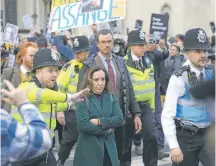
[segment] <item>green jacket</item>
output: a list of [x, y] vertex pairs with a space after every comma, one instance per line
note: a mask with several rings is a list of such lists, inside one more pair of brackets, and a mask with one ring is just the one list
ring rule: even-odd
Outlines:
[[[105, 92], [101, 95], [102, 99], [102, 107], [96, 96], [92, 94], [86, 99], [82, 98], [84, 99], [76, 104], [77, 126], [80, 132], [78, 139], [75, 153], [74, 157], [74, 161], [73, 166], [103, 166], [104, 149], [105, 145], [106, 147], [113, 166], [119, 166], [117, 150], [114, 135], [114, 131], [109, 132], [108, 129], [113, 129], [122, 126], [124, 123], [124, 119], [117, 100], [116, 97]], [[91, 123], [90, 120], [95, 118], [100, 118], [102, 126], [97, 126]]]

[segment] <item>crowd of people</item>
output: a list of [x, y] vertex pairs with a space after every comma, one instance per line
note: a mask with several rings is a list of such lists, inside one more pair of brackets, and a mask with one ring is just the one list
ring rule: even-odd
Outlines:
[[[109, 29], [98, 30], [92, 25], [93, 35], [89, 38], [83, 35], [73, 37], [69, 30], [63, 35], [56, 32], [44, 37], [40, 32], [35, 31], [25, 38], [21, 38], [19, 46], [11, 46], [5, 43], [1, 47], [1, 91], [2, 96], [1, 103], [1, 140], [3, 145], [1, 149], [1, 165], [24, 166], [63, 166], [68, 158], [72, 149], [76, 143], [73, 166], [130, 166], [132, 159], [131, 151], [133, 143], [135, 146], [135, 153], [143, 157], [143, 165], [148, 166], [157, 166], [158, 160], [171, 156], [174, 166], [198, 166], [199, 161], [205, 166], [213, 166], [215, 161], [214, 140], [212, 133], [214, 129], [214, 102], [215, 66], [215, 37], [208, 38], [204, 30], [200, 28], [194, 28], [187, 31], [185, 35], [179, 34], [168, 39], [156, 39], [151, 35], [136, 29], [129, 32], [126, 41], [122, 38], [116, 38]], [[56, 141], [54, 135], [54, 130], [58, 131], [60, 145], [57, 161], [53, 153]], [[8, 60], [9, 54], [13, 54], [16, 58], [14, 66], [8, 68]], [[164, 152], [165, 137], [170, 149], [170, 153]], [[196, 94], [200, 87], [208, 89], [206, 93]]]

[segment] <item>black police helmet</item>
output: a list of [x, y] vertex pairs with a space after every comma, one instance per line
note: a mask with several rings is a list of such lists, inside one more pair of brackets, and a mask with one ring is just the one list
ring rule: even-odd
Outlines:
[[61, 67], [61, 66], [58, 60], [58, 56], [53, 52], [49, 49], [46, 48], [42, 49], [36, 52], [36, 53], [33, 60], [33, 72], [35, 72], [35, 70], [41, 67], [50, 66], [55, 66], [59, 68]]
[[73, 40], [73, 49], [74, 53], [77, 53], [89, 50], [90, 48], [89, 41], [87, 37], [83, 35], [81, 36], [76, 36]]
[[186, 32], [184, 40], [184, 49], [185, 51], [192, 50], [208, 50], [210, 46], [207, 36], [204, 30], [200, 28], [193, 28], [195, 29], [191, 29]]
[[147, 44], [145, 37], [145, 36], [144, 32], [143, 32], [139, 30], [133, 30], [129, 32], [128, 37], [128, 45], [143, 45]]

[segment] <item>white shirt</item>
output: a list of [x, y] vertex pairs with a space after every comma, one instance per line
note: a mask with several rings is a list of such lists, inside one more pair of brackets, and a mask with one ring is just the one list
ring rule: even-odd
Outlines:
[[[116, 83], [117, 77], [115, 65], [114, 62], [115, 64], [115, 60], [113, 58], [112, 53], [110, 56], [110, 63], [112, 67], [114, 73], [115, 81]], [[106, 57], [101, 54], [101, 52], [98, 53], [98, 54], [104, 66], [108, 73], [108, 66]]]
[[143, 59], [141, 57], [137, 57], [134, 53], [131, 52], [132, 60], [134, 61], [138, 61]]
[[[172, 75], [170, 79], [166, 94], [166, 96], [164, 106], [161, 117], [162, 126], [163, 128], [164, 134], [168, 142], [168, 144], [170, 148], [171, 149], [179, 147], [179, 146], [176, 135], [176, 128], [174, 120], [176, 115], [177, 105], [178, 99], [186, 93], [185, 84], [183, 79], [182, 76], [176, 77], [178, 76]], [[192, 65], [190, 61], [183, 65], [190, 65], [190, 68], [191, 72], [195, 72], [198, 79], [201, 72]], [[204, 77], [205, 79], [205, 69], [202, 70]]]
[[143, 66], [142, 57], [139, 57], [135, 55], [135, 54], [131, 52], [132, 60], [134, 61], [138, 61], [138, 63], [141, 59], [141, 64], [143, 68]]
[[21, 72], [26, 75], [27, 72], [30, 72], [30, 70], [27, 70], [22, 64], [20, 67]]

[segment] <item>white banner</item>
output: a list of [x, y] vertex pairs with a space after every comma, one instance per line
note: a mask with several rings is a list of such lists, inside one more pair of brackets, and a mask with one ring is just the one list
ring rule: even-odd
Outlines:
[[99, 4], [103, 4], [99, 7], [92, 7], [93, 4], [84, 2], [70, 3], [65, 5], [57, 6], [53, 7], [51, 11], [50, 17], [49, 28], [52, 32], [57, 31], [65, 30], [80, 27], [95, 24], [122, 19], [124, 19], [125, 15], [126, 0], [102, 0], [104, 1]]

